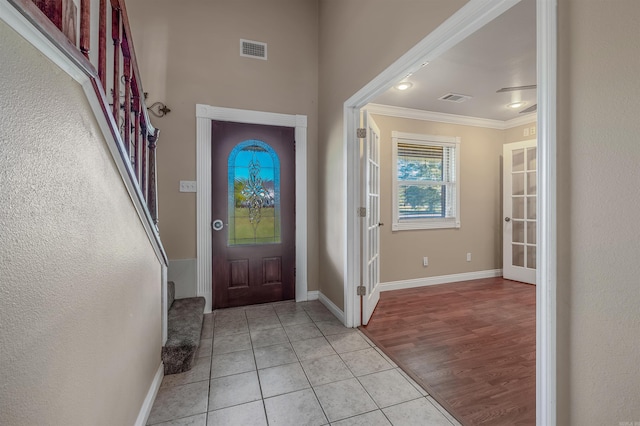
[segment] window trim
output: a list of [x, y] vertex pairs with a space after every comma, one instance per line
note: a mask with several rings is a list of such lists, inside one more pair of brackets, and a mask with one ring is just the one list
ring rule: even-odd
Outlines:
[[[391, 175], [392, 191], [392, 231], [457, 228], [461, 228], [460, 213], [460, 147], [461, 137], [444, 136], [410, 133], [396, 131], [392, 131], [392, 171]], [[414, 219], [400, 222], [399, 217], [398, 192], [398, 181], [397, 177], [398, 167], [397, 160], [399, 143], [409, 143], [419, 145], [426, 145], [448, 147], [453, 147], [455, 150], [455, 170], [456, 201], [455, 211], [457, 216], [449, 218], [434, 218]]]

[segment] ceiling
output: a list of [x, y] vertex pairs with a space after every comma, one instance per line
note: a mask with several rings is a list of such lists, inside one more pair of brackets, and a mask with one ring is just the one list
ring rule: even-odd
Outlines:
[[[536, 104], [536, 90], [521, 90], [502, 93], [495, 93], [499, 89], [505, 87], [532, 85], [536, 84], [536, 0], [523, 0], [504, 13], [404, 80], [414, 84], [409, 90], [401, 91], [393, 87], [375, 99], [372, 103], [466, 116], [504, 121], [524, 116], [518, 112]], [[454, 93], [473, 97], [461, 103], [437, 100], [448, 93]], [[525, 100], [526, 105], [516, 109], [507, 108], [508, 103]]]

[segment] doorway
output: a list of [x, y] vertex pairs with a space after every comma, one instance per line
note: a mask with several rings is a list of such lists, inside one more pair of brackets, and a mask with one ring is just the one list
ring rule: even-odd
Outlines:
[[197, 236], [197, 295], [206, 298], [205, 313], [211, 312], [213, 307], [212, 276], [212, 258], [213, 254], [212, 227], [213, 223], [211, 210], [212, 188], [211, 162], [212, 158], [212, 120], [262, 125], [291, 127], [295, 129], [295, 210], [295, 301], [306, 301], [310, 297], [307, 290], [307, 170], [307, 116], [275, 113], [227, 108], [198, 104], [196, 108], [196, 121], [197, 197], [196, 202]]
[[[555, 195], [556, 157], [556, 138], [557, 0], [536, 0], [537, 42], [537, 98], [538, 112], [537, 219], [536, 324], [536, 424], [556, 425], [555, 403], [556, 397], [555, 361], [556, 357], [555, 332], [556, 304], [556, 206]], [[361, 190], [359, 183], [360, 169], [356, 129], [360, 119], [360, 109], [401, 79], [417, 70], [425, 63], [453, 46], [475, 31], [494, 19], [519, 1], [486, 0], [470, 0], [465, 6], [344, 103], [344, 136], [347, 178], [345, 200], [346, 240], [344, 292], [345, 324], [351, 327], [359, 325], [359, 299], [355, 288], [361, 283], [362, 260], [360, 251], [361, 233], [357, 211]]]
[[295, 283], [295, 152], [294, 128], [287, 127], [217, 121], [212, 121], [212, 216], [213, 248], [212, 264], [213, 308], [223, 308], [294, 299]]

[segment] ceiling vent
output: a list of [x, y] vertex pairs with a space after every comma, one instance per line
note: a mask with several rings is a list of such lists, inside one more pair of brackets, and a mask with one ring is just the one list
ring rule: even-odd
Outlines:
[[267, 44], [265, 43], [255, 41], [240, 39], [240, 56], [254, 58], [258, 59], [267, 60]]
[[471, 96], [453, 93], [448, 93], [438, 98], [440, 100], [458, 103], [461, 103], [468, 100], [473, 98]]

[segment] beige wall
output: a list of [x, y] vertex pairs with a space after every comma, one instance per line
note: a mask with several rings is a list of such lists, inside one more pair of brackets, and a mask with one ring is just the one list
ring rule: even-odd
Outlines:
[[636, 0], [559, 0], [558, 157], [558, 389], [559, 425], [617, 425], [640, 421], [640, 156], [638, 106], [640, 95], [640, 29], [640, 3]]
[[0, 25], [0, 182], [0, 425], [130, 425], [134, 423], [160, 363], [161, 335], [161, 268], [80, 87], [4, 24]]
[[[500, 130], [374, 115], [374, 119], [381, 131], [381, 221], [387, 225], [381, 228], [381, 282], [386, 282], [485, 270], [500, 269], [502, 264], [501, 177], [501, 160], [504, 131]], [[460, 154], [461, 177], [460, 181], [461, 229], [440, 229], [409, 231], [391, 231], [392, 217], [392, 131], [456, 137], [461, 137]], [[424, 267], [422, 263], [424, 255], [429, 257], [429, 267]], [[472, 253], [472, 262], [465, 261], [467, 252]]]
[[[187, 0], [178, 2], [166, 0], [136, 0], [128, 4], [135, 45], [145, 91], [149, 92], [149, 101], [164, 101], [173, 111], [163, 119], [154, 119], [154, 123], [161, 131], [158, 147], [160, 236], [171, 260], [196, 258], [196, 194], [178, 192], [179, 180], [196, 180], [196, 131], [195, 104], [201, 104], [308, 116], [308, 260], [309, 290], [318, 290], [317, 235], [318, 212], [317, 186], [318, 30], [318, 4], [316, 0]], [[241, 38], [268, 43], [268, 61], [239, 57], [239, 42]]]
[[319, 85], [320, 89], [319, 130], [319, 241], [320, 290], [342, 309], [344, 293], [343, 286], [345, 271], [344, 257], [345, 241], [345, 188], [343, 134], [343, 103], [461, 7], [467, 0], [394, 1], [378, 0], [320, 0], [320, 62]]

